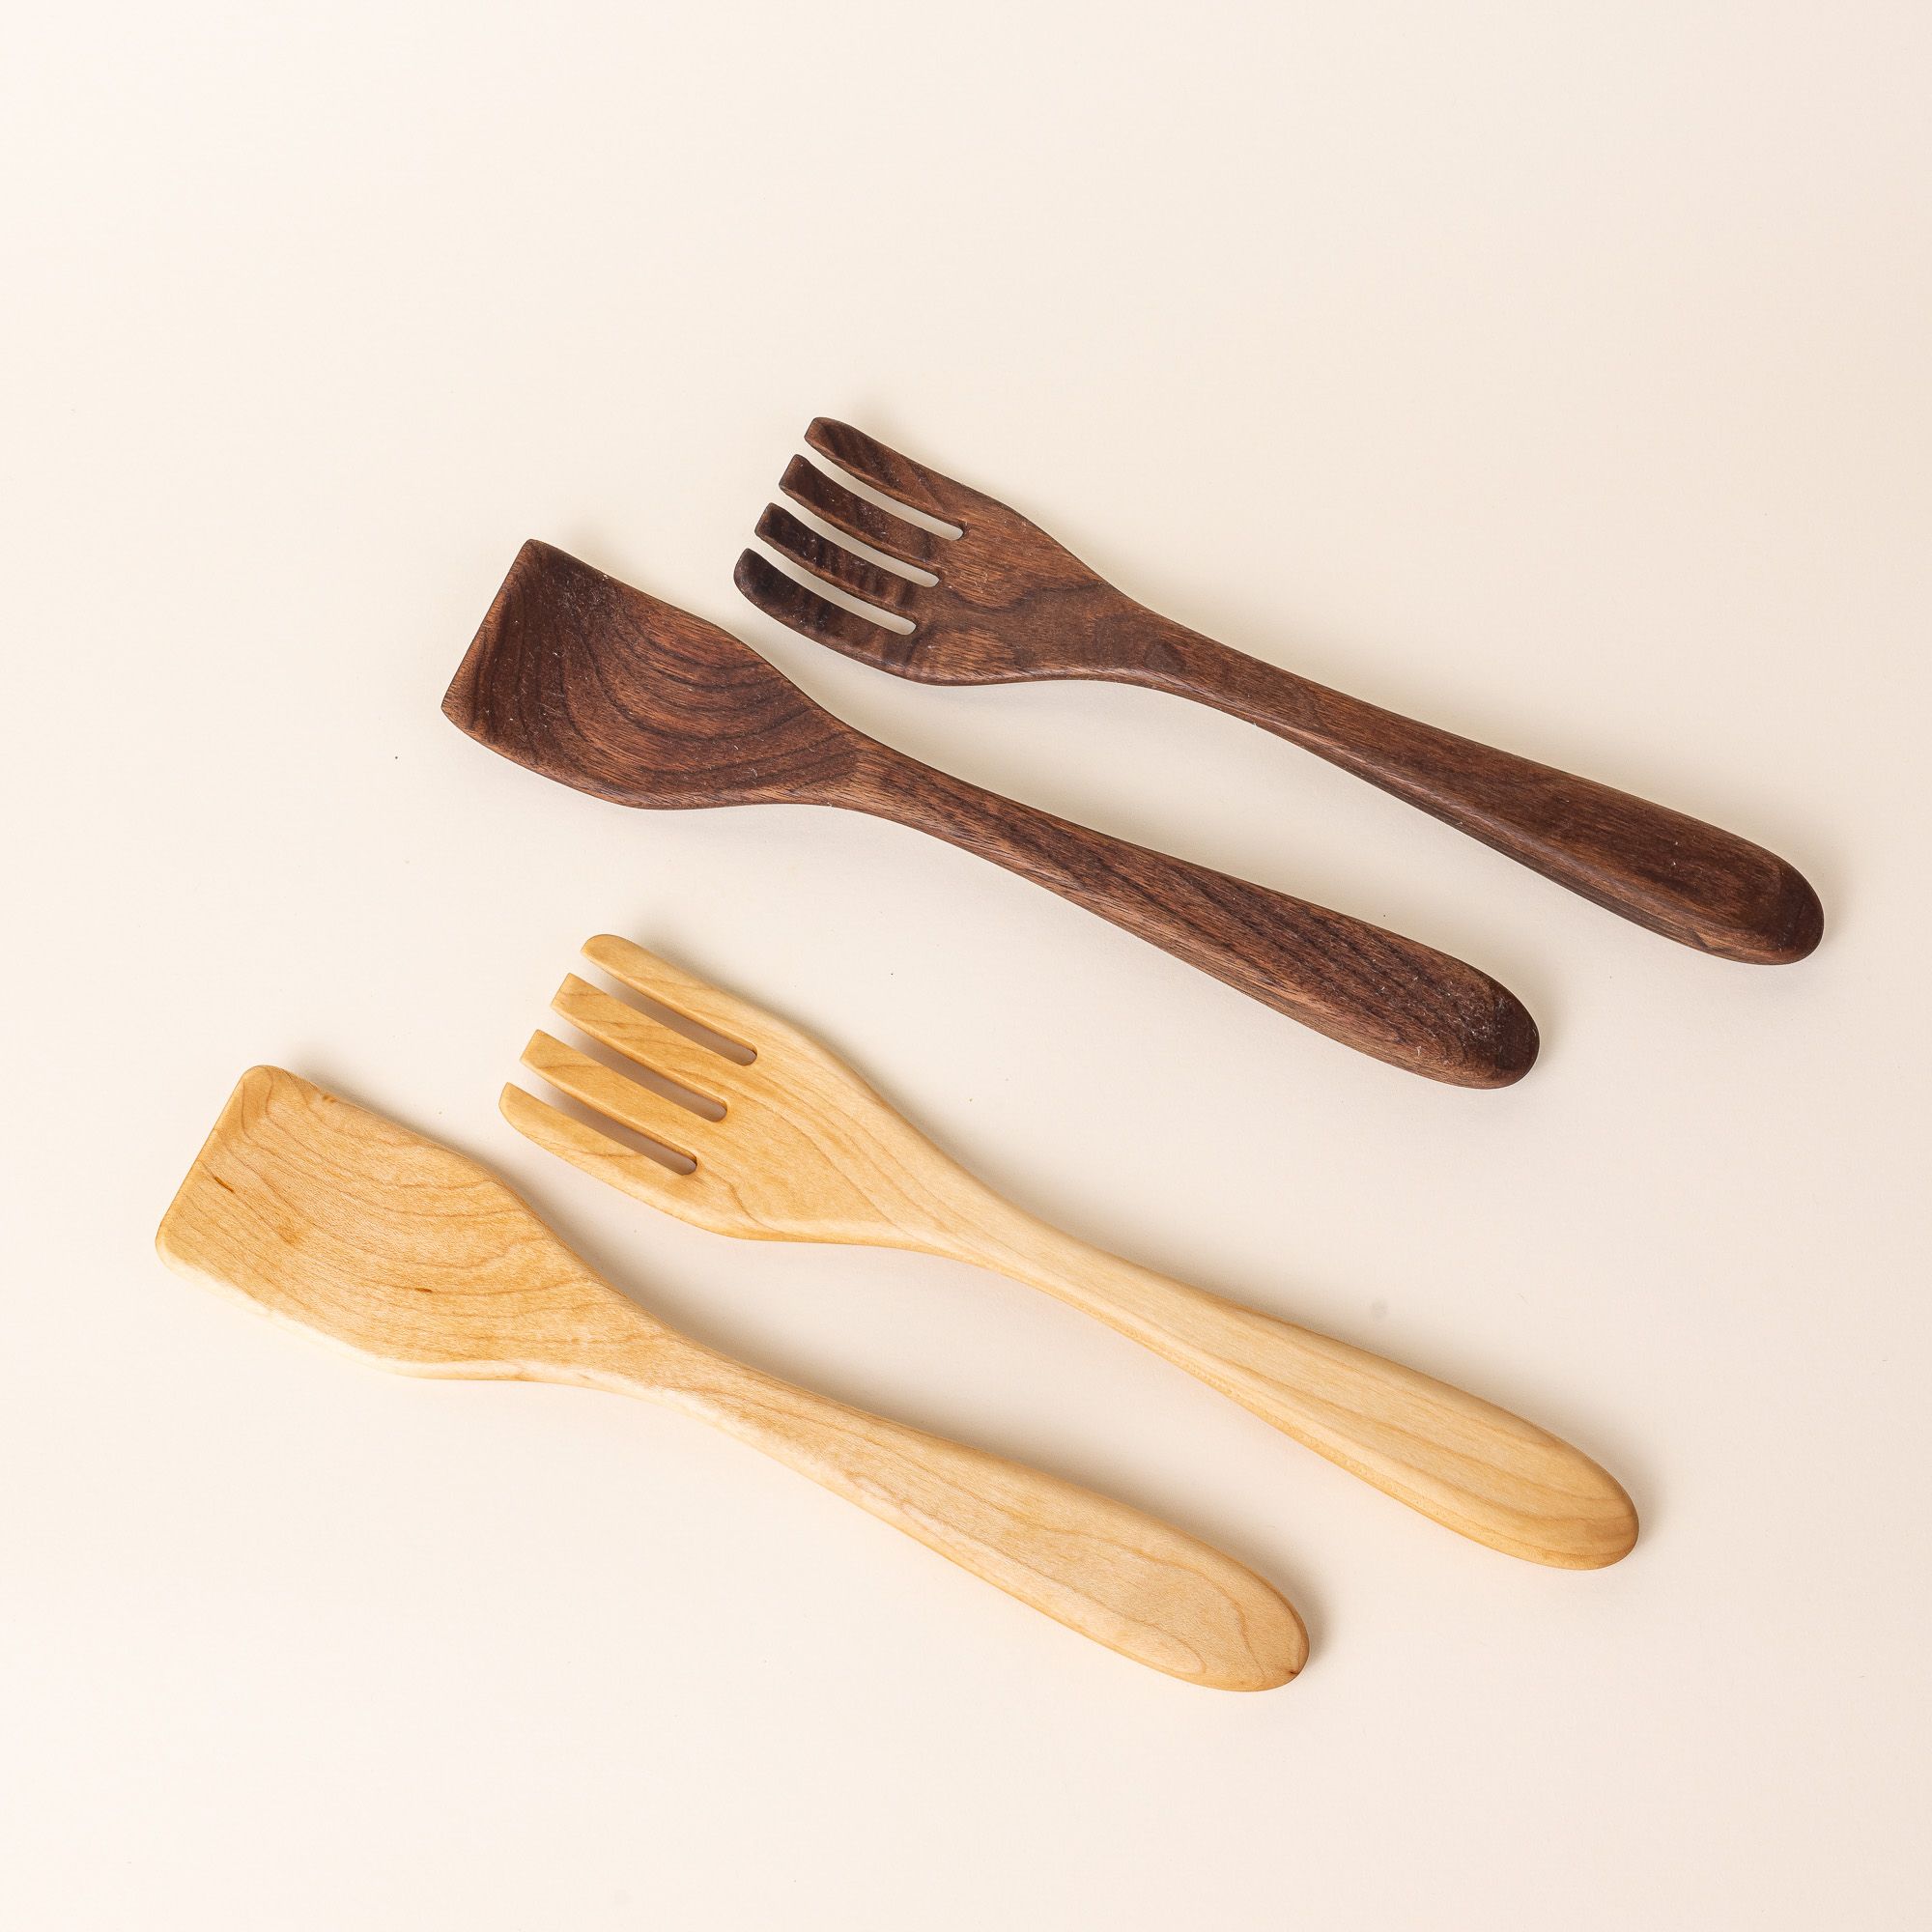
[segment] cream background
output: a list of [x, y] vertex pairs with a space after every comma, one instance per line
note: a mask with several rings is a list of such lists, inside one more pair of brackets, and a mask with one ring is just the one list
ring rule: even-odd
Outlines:
[[[0, 1918], [13, 1927], [430, 1928], [1907, 1927], [1926, 1922], [1925, 773], [1931, 26], [1921, 6], [1075, 7], [67, 7], [15, 13], [1, 78], [8, 867], [5, 1346], [0, 1362]], [[165, 1274], [152, 1229], [239, 1069], [275, 1059], [490, 1159], [648, 1305], [770, 1368], [1101, 1485], [1219, 1539], [1298, 1600], [1316, 1650], [1298, 1685], [1246, 1701], [1190, 1690], [1076, 1640], [833, 1499], [672, 1414], [565, 1390], [426, 1384], [358, 1371]], [[1474, 1385], [1572, 1435], [1628, 1480], [1647, 1527], [1631, 1561], [1585, 1577], [1521, 1568], [1412, 1519], [1153, 1359], [1020, 1289], [907, 1256], [740, 1246], [649, 1216], [516, 1141], [492, 1100], [582, 936], [607, 926], [659, 947], [818, 1031], [988, 1177], [1089, 1237]], [[1501, 1095], [1436, 1089], [1339, 1050], [1037, 890], [905, 831], [803, 809], [647, 817], [538, 783], [451, 730], [436, 703], [518, 541], [534, 533], [739, 631], [841, 715], [929, 759], [1055, 810], [1396, 925], [1496, 971], [1543, 1022], [1543, 1065]], [[784, 634], [736, 597], [729, 566], [811, 413], [838, 413], [1014, 502], [1159, 609], [1365, 696], [1696, 810], [1791, 855], [1826, 898], [1825, 948], [1787, 971], [1715, 963], [1628, 926], [1257, 731], [1154, 696], [1094, 686], [942, 693], [886, 679]]]

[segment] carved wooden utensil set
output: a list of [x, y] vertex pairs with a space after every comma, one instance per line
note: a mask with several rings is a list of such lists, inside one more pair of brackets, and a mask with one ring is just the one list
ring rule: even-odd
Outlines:
[[[508, 1189], [473, 1162], [272, 1067], [244, 1074], [162, 1223], [157, 1245], [168, 1264], [388, 1366], [421, 1374], [562, 1380], [665, 1399], [748, 1440], [1069, 1627], [1169, 1674], [1223, 1689], [1265, 1689], [1293, 1677], [1307, 1654], [1300, 1620], [1270, 1585], [1185, 1533], [1069, 1484], [791, 1387], [674, 1335], [599, 1279]], [[1616, 1562], [1637, 1536], [1630, 1499], [1596, 1463], [1532, 1424], [1416, 1372], [1174, 1281], [1075, 1240], [1003, 1200], [945, 1155], [808, 1035], [622, 940], [603, 935], [583, 950], [635, 1002], [567, 976], [553, 1005], [577, 1031], [642, 1070], [641, 1080], [539, 1031], [524, 1064], [554, 1089], [652, 1150], [509, 1086], [500, 1106], [519, 1133], [638, 1199], [724, 1235], [909, 1248], [967, 1261], [1040, 1288], [1156, 1351], [1350, 1472], [1466, 1537], [1529, 1561], [1582, 1570]], [[732, 636], [534, 541], [522, 550], [447, 692], [444, 712], [469, 734], [536, 772], [626, 806], [827, 803], [889, 817], [998, 862], [1341, 1042], [1407, 1070], [1470, 1088], [1509, 1085], [1536, 1059], [1535, 1022], [1496, 980], [1415, 940], [1037, 811], [915, 761], [833, 718]], [[1108, 677], [1214, 704], [1320, 753], [1613, 911], [1696, 949], [1761, 964], [1803, 958], [1823, 930], [1817, 895], [1790, 865], [1746, 840], [1638, 799], [1404, 719], [1244, 656], [1135, 605], [1014, 510], [822, 418], [806, 440], [851, 481], [794, 457], [781, 490], [868, 556], [771, 504], [756, 535], [804, 573], [876, 614], [823, 596], [748, 549], [735, 581], [754, 606], [810, 638], [898, 675], [940, 684]]]

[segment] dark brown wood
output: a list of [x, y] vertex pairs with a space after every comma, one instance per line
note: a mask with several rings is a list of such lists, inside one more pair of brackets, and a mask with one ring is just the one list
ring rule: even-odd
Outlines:
[[1335, 1039], [1426, 1076], [1474, 1088], [1508, 1085], [1530, 1067], [1538, 1045], [1535, 1024], [1516, 998], [1490, 977], [1433, 949], [1361, 922], [1048, 815], [921, 764], [833, 718], [741, 640], [540, 542], [524, 546], [448, 690], [442, 709], [461, 728], [507, 757], [569, 785], [628, 806], [680, 808], [781, 802], [838, 806], [882, 816], [937, 836], [1026, 876]]
[[823, 599], [747, 550], [735, 572], [740, 590], [764, 611], [818, 641], [903, 677], [944, 685], [1089, 677], [1140, 684], [1204, 702], [1268, 729], [1415, 805], [1611, 911], [1698, 950], [1746, 962], [1787, 963], [1807, 955], [1823, 934], [1818, 895], [1790, 865], [1761, 847], [1671, 810], [1401, 717], [1221, 645], [1137, 605], [1011, 508], [904, 458], [850, 426], [821, 418], [810, 424], [807, 440], [854, 478], [961, 531], [952, 539], [882, 508], [800, 457], [791, 461], [780, 488], [817, 518], [883, 554], [938, 576], [928, 586], [861, 558], [774, 503], [758, 522], [757, 537], [813, 576], [915, 623], [906, 635]]

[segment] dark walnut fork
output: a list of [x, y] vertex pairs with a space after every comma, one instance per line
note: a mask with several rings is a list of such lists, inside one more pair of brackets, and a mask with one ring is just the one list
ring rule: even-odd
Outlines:
[[1331, 1037], [1396, 1065], [1459, 1086], [1500, 1087], [1520, 1078], [1536, 1058], [1537, 1029], [1516, 997], [1485, 974], [1426, 946], [1348, 917], [1056, 818], [919, 763], [831, 717], [743, 641], [548, 546], [531, 541], [521, 551], [444, 697], [444, 713], [464, 730], [512, 760], [574, 787], [628, 806], [672, 808], [788, 802], [847, 807], [925, 831], [1037, 882]]
[[1809, 954], [1822, 936], [1823, 911], [1811, 886], [1787, 863], [1753, 843], [1667, 809], [1391, 713], [1242, 654], [1151, 612], [1113, 587], [1031, 522], [1004, 504], [905, 458], [847, 425], [820, 417], [806, 432], [809, 444], [869, 488], [960, 531], [951, 538], [884, 509], [797, 456], [781, 480], [781, 491], [817, 518], [880, 554], [938, 577], [923, 584], [856, 554], [773, 503], [756, 525], [757, 537], [815, 578], [914, 625], [907, 635], [815, 595], [748, 549], [735, 570], [739, 589], [768, 615], [843, 653], [915, 681], [966, 685], [1080, 677], [1134, 683], [1201, 701], [1268, 729], [1442, 819], [1598, 904], [1694, 949], [1749, 963], [1786, 963]]

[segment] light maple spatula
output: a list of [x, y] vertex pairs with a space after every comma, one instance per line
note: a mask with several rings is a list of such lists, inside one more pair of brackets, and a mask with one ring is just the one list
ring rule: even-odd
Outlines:
[[698, 1103], [655, 1090], [540, 1031], [529, 1040], [523, 1062], [561, 1093], [693, 1165], [685, 1173], [510, 1085], [499, 1101], [509, 1122], [536, 1144], [644, 1202], [723, 1235], [906, 1248], [970, 1262], [1044, 1290], [1164, 1356], [1346, 1469], [1461, 1534], [1520, 1558], [1581, 1570], [1614, 1563], [1633, 1547], [1638, 1525], [1629, 1498], [1613, 1479], [1580, 1452], [1501, 1408], [1358, 1349], [1241, 1307], [1100, 1251], [1023, 1212], [944, 1155], [856, 1075], [808, 1036], [620, 938], [604, 934], [584, 946], [589, 960], [657, 1007], [734, 1045], [735, 1058], [574, 976], [566, 978], [553, 1005], [574, 1026]]
[[423, 1376], [559, 1381], [661, 1400], [736, 1435], [1053, 1618], [1136, 1661], [1200, 1685], [1235, 1690], [1271, 1689], [1295, 1675], [1307, 1653], [1300, 1620], [1275, 1591], [1229, 1557], [1140, 1512], [1030, 1468], [862, 1412], [734, 1362], [669, 1330], [598, 1277], [506, 1186], [473, 1161], [275, 1067], [256, 1066], [242, 1077], [160, 1226], [156, 1248], [173, 1269], [239, 1293], [261, 1309], [383, 1366]]
[[730, 635], [540, 542], [525, 544], [446, 693], [442, 709], [463, 730], [510, 759], [578, 789], [629, 806], [673, 809], [781, 803], [838, 806], [901, 822], [1006, 867], [1319, 1031], [1389, 1063], [1455, 1085], [1499, 1088], [1522, 1076], [1537, 1055], [1536, 1025], [1513, 995], [1486, 974], [1417, 942], [1250, 883], [1097, 833], [988, 792], [878, 743], [821, 709], [756, 651]]
[[763, 512], [755, 535], [814, 578], [914, 626], [907, 635], [817, 595], [747, 550], [735, 570], [740, 590], [769, 615], [831, 648], [909, 679], [955, 686], [1079, 677], [1134, 683], [1201, 701], [1266, 728], [1436, 816], [1598, 904], [1693, 948], [1742, 961], [1777, 964], [1802, 958], [1818, 944], [1824, 917], [1815, 892], [1788, 863], [1757, 845], [1674, 810], [1400, 716], [1227, 647], [1156, 613], [1118, 590], [1020, 513], [832, 419], [816, 418], [806, 432], [809, 444], [867, 487], [957, 530], [950, 537], [880, 507], [798, 456], [790, 461], [780, 488], [804, 509], [880, 554], [938, 578], [924, 583], [861, 557], [774, 503]]

